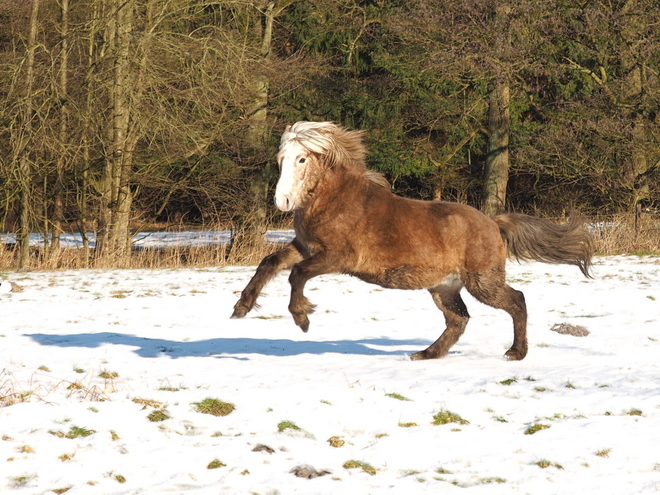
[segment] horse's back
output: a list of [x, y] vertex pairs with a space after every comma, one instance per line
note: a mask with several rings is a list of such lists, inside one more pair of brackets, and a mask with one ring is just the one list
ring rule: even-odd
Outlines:
[[418, 215], [423, 219], [418, 225], [417, 231], [419, 235], [423, 235], [434, 248], [438, 254], [454, 259], [461, 269], [472, 272], [479, 272], [504, 263], [506, 255], [505, 247], [497, 225], [493, 220], [478, 210], [468, 205], [453, 202], [439, 201], [415, 201], [421, 208], [427, 210], [427, 215]]

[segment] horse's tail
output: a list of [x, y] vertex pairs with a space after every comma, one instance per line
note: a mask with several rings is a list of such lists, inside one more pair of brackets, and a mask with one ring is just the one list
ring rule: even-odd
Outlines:
[[533, 260], [556, 264], [569, 264], [577, 266], [585, 276], [591, 278], [590, 269], [594, 249], [592, 237], [585, 228], [582, 218], [573, 218], [563, 224], [556, 224], [547, 220], [520, 214], [503, 214], [493, 218], [498, 226], [508, 252], [519, 260]]

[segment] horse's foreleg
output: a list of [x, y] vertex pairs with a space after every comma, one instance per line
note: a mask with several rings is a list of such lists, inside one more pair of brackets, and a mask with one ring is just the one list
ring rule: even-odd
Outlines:
[[331, 271], [326, 260], [317, 256], [303, 261], [297, 264], [292, 268], [289, 280], [291, 287], [291, 297], [289, 306], [289, 310], [293, 317], [295, 323], [306, 333], [309, 328], [309, 320], [307, 315], [313, 312], [315, 306], [303, 295], [304, 287], [307, 281], [314, 277]]
[[411, 356], [411, 360], [420, 360], [441, 358], [447, 355], [450, 349], [458, 340], [464, 332], [469, 318], [469, 314], [465, 305], [459, 293], [462, 286], [459, 281], [453, 285], [444, 285], [429, 290], [437, 307], [442, 311], [446, 321], [446, 329], [441, 335], [433, 344], [423, 351], [415, 353]]
[[282, 249], [264, 258], [261, 262], [252, 278], [241, 294], [239, 301], [235, 304], [233, 313], [231, 318], [242, 318], [255, 306], [257, 298], [265, 285], [280, 271], [291, 268], [294, 264], [302, 260], [302, 256], [292, 243]]

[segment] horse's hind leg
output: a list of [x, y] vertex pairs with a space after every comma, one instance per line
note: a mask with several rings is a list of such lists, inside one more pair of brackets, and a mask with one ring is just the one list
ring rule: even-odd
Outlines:
[[525, 299], [523, 293], [512, 288], [506, 284], [504, 270], [499, 268], [483, 273], [472, 273], [467, 276], [465, 282], [466, 289], [477, 299], [483, 303], [498, 309], [503, 309], [513, 318], [514, 336], [512, 347], [504, 354], [508, 360], [521, 360], [526, 356], [528, 348], [526, 325], [527, 325], [527, 313]]
[[439, 358], [446, 356], [451, 348], [458, 340], [463, 333], [469, 319], [469, 315], [466, 307], [460, 295], [462, 284], [457, 280], [453, 285], [442, 285], [429, 290], [437, 307], [442, 311], [446, 321], [446, 329], [441, 335], [433, 344], [423, 351], [415, 353], [411, 357], [412, 360], [421, 360]]
[[280, 271], [291, 268], [294, 264], [301, 261], [303, 257], [293, 244], [288, 244], [286, 247], [264, 258], [258, 267], [255, 274], [242, 292], [239, 301], [235, 304], [233, 313], [231, 318], [242, 318], [255, 306], [257, 298], [265, 285]]

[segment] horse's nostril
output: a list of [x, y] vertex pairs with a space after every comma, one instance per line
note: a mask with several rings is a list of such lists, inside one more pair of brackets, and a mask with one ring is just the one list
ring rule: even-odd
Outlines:
[[282, 211], [291, 211], [294, 206], [294, 202], [290, 195], [284, 195], [278, 198], [277, 194], [274, 199], [276, 206]]

